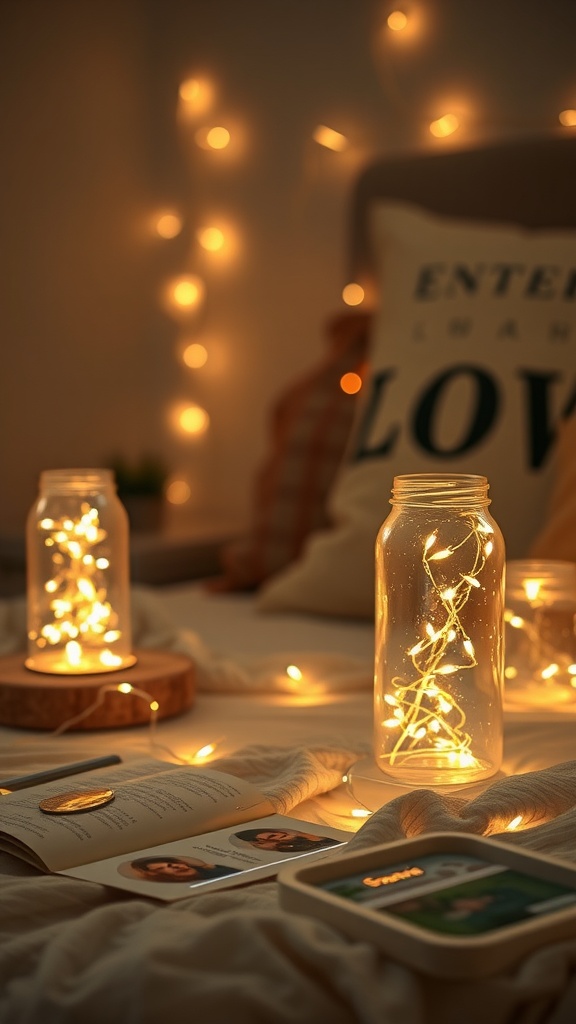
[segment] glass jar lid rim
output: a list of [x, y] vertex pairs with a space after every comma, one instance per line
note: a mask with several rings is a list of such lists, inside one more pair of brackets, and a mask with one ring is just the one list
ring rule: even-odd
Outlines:
[[112, 470], [107, 468], [73, 468], [69, 469], [55, 469], [43, 470], [40, 475], [40, 486], [62, 486], [77, 489], [81, 489], [87, 486], [111, 486], [114, 482], [114, 474]]
[[413, 473], [394, 476], [393, 481], [391, 504], [425, 505], [429, 503], [439, 506], [453, 507], [463, 502], [473, 505], [487, 506], [492, 502], [488, 496], [489, 484], [486, 476], [477, 474], [439, 473]]

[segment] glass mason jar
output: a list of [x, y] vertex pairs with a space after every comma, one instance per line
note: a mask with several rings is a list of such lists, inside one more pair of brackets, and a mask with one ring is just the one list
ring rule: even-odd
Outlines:
[[107, 672], [125, 668], [135, 663], [131, 648], [128, 523], [127, 513], [116, 495], [113, 471], [100, 469], [45, 470], [40, 476], [40, 494], [28, 517], [26, 542], [27, 558], [27, 588], [28, 668], [42, 673], [65, 674], [83, 674]]
[[576, 702], [576, 563], [558, 560], [518, 560], [508, 562], [506, 574], [505, 645], [505, 695], [507, 703], [548, 707], [559, 702], [565, 703]]
[[394, 477], [390, 513], [378, 533], [376, 545], [375, 759], [379, 769], [400, 783], [420, 786], [470, 783], [494, 775], [501, 765], [503, 737], [502, 712], [504, 669], [503, 645], [505, 548], [501, 531], [489, 513], [488, 482], [484, 476], [457, 474], [413, 474]]

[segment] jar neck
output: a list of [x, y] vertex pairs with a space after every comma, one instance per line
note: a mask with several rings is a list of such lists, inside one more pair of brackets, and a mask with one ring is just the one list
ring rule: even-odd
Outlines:
[[471, 474], [438, 474], [408, 474], [395, 476], [393, 481], [392, 496], [389, 502], [394, 506], [426, 507], [431, 506], [449, 508], [457, 508], [461, 506], [484, 508], [490, 504], [488, 493], [489, 486], [486, 476]]
[[113, 471], [108, 469], [78, 468], [74, 469], [43, 470], [40, 475], [40, 489], [43, 494], [54, 492], [60, 493], [83, 494], [99, 491], [115, 490], [115, 483]]

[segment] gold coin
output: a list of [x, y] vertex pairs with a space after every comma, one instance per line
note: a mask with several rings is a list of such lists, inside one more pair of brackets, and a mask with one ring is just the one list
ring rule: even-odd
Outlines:
[[110, 789], [93, 789], [82, 791], [71, 791], [43, 799], [39, 804], [40, 811], [51, 814], [68, 814], [77, 813], [94, 809], [104, 806], [114, 799], [114, 791]]

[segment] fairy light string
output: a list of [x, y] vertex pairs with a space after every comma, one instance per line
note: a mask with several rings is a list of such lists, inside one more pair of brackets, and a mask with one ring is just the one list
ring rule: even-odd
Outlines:
[[44, 584], [44, 591], [49, 597], [47, 608], [51, 617], [29, 632], [28, 637], [39, 652], [52, 649], [55, 655], [49, 671], [71, 673], [93, 671], [111, 671], [131, 664], [136, 660], [116, 652], [123, 635], [118, 626], [118, 617], [109, 600], [107, 578], [110, 563], [102, 548], [108, 532], [101, 525], [98, 510], [88, 502], [83, 501], [78, 517], [42, 518], [37, 527], [43, 538], [44, 547], [50, 551], [52, 575]]
[[[464, 520], [470, 528], [461, 541], [447, 546], [441, 545], [438, 529], [429, 534], [424, 543], [422, 561], [425, 573], [433, 588], [436, 612], [433, 621], [428, 620], [424, 625], [425, 636], [407, 650], [416, 677], [407, 680], [399, 676], [393, 678], [393, 693], [384, 694], [384, 700], [391, 711], [391, 716], [382, 723], [386, 729], [399, 732], [398, 737], [387, 757], [391, 765], [432, 756], [437, 763], [456, 768], [474, 768], [480, 765], [472, 751], [472, 738], [466, 727], [465, 711], [447, 684], [450, 677], [473, 670], [477, 663], [474, 645], [463, 625], [461, 615], [473, 591], [482, 587], [479, 578], [493, 547], [491, 525], [468, 518]], [[469, 567], [463, 572], [454, 567], [458, 551], [469, 554]]]

